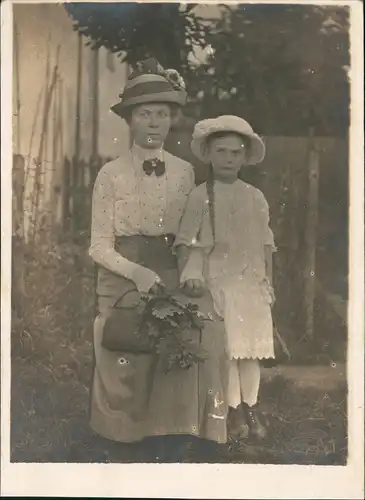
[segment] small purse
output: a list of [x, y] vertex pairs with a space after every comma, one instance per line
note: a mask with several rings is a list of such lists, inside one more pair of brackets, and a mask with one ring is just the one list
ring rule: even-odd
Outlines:
[[[131, 289], [126, 291], [114, 304], [111, 313], [106, 320], [103, 328], [102, 347], [110, 351], [115, 351], [145, 354], [150, 354], [154, 352], [154, 346], [152, 341], [146, 336], [140, 334], [141, 321], [142, 315], [145, 305], [141, 300], [139, 292], [135, 289]], [[121, 302], [131, 293], [137, 294], [137, 299], [132, 304], [126, 305], [121, 305]]]

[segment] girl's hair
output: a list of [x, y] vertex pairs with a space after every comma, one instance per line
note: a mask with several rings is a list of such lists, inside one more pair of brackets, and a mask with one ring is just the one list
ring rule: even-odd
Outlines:
[[217, 131], [219, 132], [214, 132], [208, 136], [207, 140], [206, 141], [206, 147], [208, 150], [214, 140], [222, 138], [231, 135], [233, 135], [239, 138], [243, 142], [245, 149], [248, 153], [249, 155], [251, 146], [251, 141], [249, 137], [239, 133], [231, 131]]
[[[213, 238], [213, 243], [215, 243], [215, 219], [214, 196], [214, 178], [213, 169], [211, 164], [209, 164], [206, 185], [207, 194], [208, 198], [208, 207]], [[229, 135], [234, 135], [238, 137], [242, 140], [246, 150], [249, 155], [251, 145], [251, 141], [249, 137], [240, 134], [235, 132], [223, 131], [219, 131], [211, 134], [207, 139], [206, 143], [206, 147], [209, 148], [213, 140], [228, 136]]]
[[213, 247], [215, 244], [215, 219], [214, 196], [214, 178], [213, 169], [211, 164], [209, 164], [208, 168], [208, 172], [206, 184], [206, 187], [208, 199], [208, 208], [209, 212], [210, 222], [213, 238]]

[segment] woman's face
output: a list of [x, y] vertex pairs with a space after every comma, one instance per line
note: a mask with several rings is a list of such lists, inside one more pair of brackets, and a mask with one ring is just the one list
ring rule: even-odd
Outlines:
[[236, 179], [241, 168], [245, 164], [247, 156], [244, 141], [239, 135], [233, 134], [228, 134], [221, 137], [213, 138], [208, 145], [208, 157], [212, 166], [214, 177], [216, 180], [231, 181]]
[[138, 106], [133, 109], [130, 124], [130, 128], [134, 142], [142, 148], [151, 149], [156, 149], [162, 147], [171, 127], [171, 109], [168, 104], [158, 103], [150, 103]]

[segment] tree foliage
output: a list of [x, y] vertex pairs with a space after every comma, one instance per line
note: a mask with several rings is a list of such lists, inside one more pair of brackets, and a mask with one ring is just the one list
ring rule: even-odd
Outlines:
[[75, 29], [90, 39], [90, 43], [94, 48], [103, 46], [114, 53], [118, 53], [122, 60], [133, 66], [135, 62], [148, 57], [156, 57], [163, 66], [182, 71], [187, 64], [188, 56], [194, 45], [204, 46], [207, 27], [201, 18], [194, 13], [195, 4], [182, 5], [178, 3], [84, 3], [65, 3], [65, 8], [74, 21]]
[[218, 113], [232, 113], [240, 115], [249, 120], [259, 132], [266, 134], [299, 135], [307, 132], [312, 126], [319, 135], [344, 135], [348, 127], [349, 88], [346, 70], [349, 64], [348, 15], [346, 8], [322, 7], [299, 5], [246, 5], [226, 9], [216, 24], [214, 32], [208, 33], [207, 42], [213, 48], [207, 62], [192, 72], [189, 82], [189, 91], [200, 97], [202, 117], [212, 116]]
[[[197, 102], [200, 117], [215, 116], [220, 113], [232, 113], [245, 117], [260, 133], [280, 135], [306, 135], [311, 127], [319, 135], [346, 135], [348, 128], [349, 104], [349, 87], [347, 73], [349, 62], [348, 11], [347, 7], [285, 4], [242, 4], [235, 6], [220, 6], [222, 15], [214, 20], [203, 19], [196, 14], [195, 4], [129, 3], [102, 4], [98, 3], [69, 3], [64, 6], [75, 21], [75, 29], [90, 39], [92, 46], [103, 46], [116, 53], [133, 66], [136, 61], [153, 55], [166, 67], [177, 69], [185, 79], [190, 97]], [[189, 57], [197, 46], [210, 49], [205, 62], [197, 64]]]

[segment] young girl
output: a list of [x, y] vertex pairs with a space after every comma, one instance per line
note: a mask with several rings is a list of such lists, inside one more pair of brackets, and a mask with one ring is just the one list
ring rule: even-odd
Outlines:
[[250, 435], [263, 440], [267, 431], [260, 421], [256, 410], [260, 380], [260, 359], [274, 357], [274, 347], [271, 309], [274, 299], [272, 284], [272, 253], [275, 249], [273, 236], [269, 226], [269, 212], [266, 200], [261, 191], [237, 178], [242, 166], [261, 162], [265, 154], [265, 148], [262, 141], [245, 120], [234, 116], [221, 116], [215, 119], [203, 120], [196, 125], [191, 146], [194, 154], [209, 166], [208, 181], [193, 189], [188, 199], [175, 245], [179, 248], [180, 255], [187, 253], [185, 265], [182, 270], [180, 281], [189, 295], [198, 296], [206, 286], [212, 295], [217, 314], [224, 320], [228, 361], [228, 403], [230, 410], [228, 421], [231, 435], [238, 439], [246, 438], [250, 430]]

